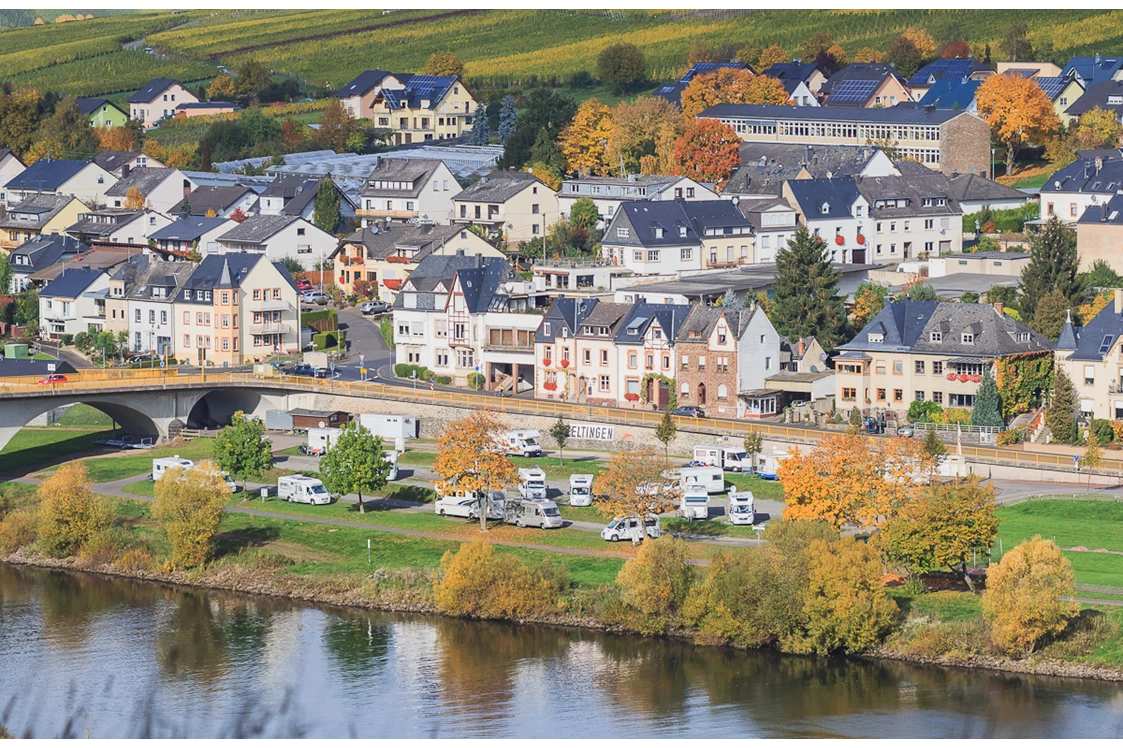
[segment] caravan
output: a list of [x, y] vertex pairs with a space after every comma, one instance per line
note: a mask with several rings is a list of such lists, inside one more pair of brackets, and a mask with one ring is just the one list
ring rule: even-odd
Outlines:
[[152, 472], [149, 477], [154, 481], [161, 479], [166, 471], [173, 468], [181, 468], [188, 470], [194, 467], [195, 463], [188, 459], [180, 458], [177, 454], [169, 458], [154, 458], [152, 462]]
[[693, 454], [693, 463], [697, 466], [714, 466], [719, 467], [726, 471], [747, 473], [751, 471], [753, 461], [743, 448], [710, 444], [695, 446]]
[[572, 474], [570, 478], [569, 493], [569, 502], [570, 506], [590, 506], [592, 503], [592, 491], [593, 475], [589, 474]]
[[771, 454], [762, 456], [756, 471], [756, 475], [767, 480], [778, 480], [778, 469], [779, 465], [787, 456], [787, 452], [775, 451]]
[[734, 525], [751, 525], [755, 524], [754, 498], [752, 491], [734, 491], [729, 494], [729, 522]]
[[680, 508], [680, 516], [692, 521], [697, 519], [704, 520], [709, 518], [709, 495], [705, 487], [700, 484], [695, 484], [685, 488]]
[[503, 438], [507, 450], [507, 454], [526, 457], [535, 457], [543, 454], [537, 439], [542, 435], [536, 430], [514, 430], [506, 432]]
[[616, 542], [620, 540], [631, 540], [635, 541], [641, 539], [641, 533], [653, 539], [660, 538], [661, 532], [659, 517], [649, 514], [642, 522], [642, 531], [639, 518], [635, 516], [625, 517], [618, 517], [612, 520], [601, 532], [602, 539], [611, 542]]
[[332, 503], [333, 498], [319, 479], [297, 474], [278, 478], [278, 497], [288, 502], [318, 505], [326, 505]]
[[341, 429], [332, 427], [312, 427], [307, 430], [307, 439], [308, 453], [315, 456], [321, 456], [334, 446], [338, 439], [341, 433]]
[[534, 468], [522, 468], [518, 470], [520, 496], [527, 499], [546, 499], [547, 494], [546, 479], [545, 471], [536, 465]]
[[514, 524], [520, 527], [534, 526], [544, 529], [559, 528], [563, 526], [561, 515], [555, 502], [543, 499], [513, 498], [506, 501], [503, 511], [504, 521], [509, 524]]
[[695, 486], [701, 486], [710, 494], [725, 492], [724, 471], [719, 467], [684, 467], [677, 470], [678, 475], [682, 488], [688, 490]]
[[[434, 503], [434, 510], [437, 515], [444, 516], [462, 517], [472, 520], [478, 519], [480, 500], [478, 494], [469, 492], [457, 492], [451, 494], [439, 496]], [[503, 520], [503, 504], [505, 497], [502, 492], [494, 491], [489, 494], [487, 513], [487, 519]]]

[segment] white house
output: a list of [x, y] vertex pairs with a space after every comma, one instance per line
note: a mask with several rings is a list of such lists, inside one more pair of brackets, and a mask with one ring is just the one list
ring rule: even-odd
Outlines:
[[63, 334], [74, 335], [80, 332], [100, 332], [105, 326], [105, 304], [109, 281], [109, 274], [102, 268], [71, 267], [66, 269], [39, 291], [40, 319], [40, 332], [43, 337], [56, 341]]
[[408, 159], [384, 158], [368, 177], [360, 193], [360, 203], [357, 213], [359, 217], [369, 219], [411, 220], [444, 224], [448, 223], [453, 211], [453, 198], [462, 191], [455, 177], [443, 161], [432, 159]]
[[198, 186], [170, 209], [170, 213], [174, 215], [188, 214], [194, 216], [206, 216], [209, 212], [218, 217], [228, 218], [238, 210], [245, 216], [253, 215], [253, 208], [259, 201], [257, 193], [252, 189], [243, 185], [215, 186]]
[[779, 250], [786, 247], [797, 227], [796, 212], [783, 198], [765, 198], [763, 199], [740, 199], [735, 201], [738, 207], [751, 224], [753, 231], [753, 255], [752, 260], [753, 264], [773, 263]]
[[168, 215], [152, 210], [128, 210], [117, 208], [111, 208], [84, 212], [79, 214], [77, 222], [67, 227], [66, 233], [81, 241], [101, 244], [146, 245], [151, 235], [170, 224], [172, 220]]
[[95, 163], [78, 160], [53, 160], [44, 158], [39, 160], [9, 180], [4, 187], [9, 205], [40, 194], [72, 195], [87, 205], [105, 205], [105, 194], [117, 181], [116, 177]]
[[1055, 215], [1063, 223], [1076, 223], [1088, 208], [1105, 204], [1123, 188], [1123, 159], [1096, 156], [1091, 158], [1080, 158], [1052, 174], [1040, 190], [1040, 221], [1046, 221]]
[[247, 252], [263, 254], [272, 261], [281, 261], [287, 258], [294, 258], [306, 270], [312, 270], [317, 262], [322, 262], [332, 255], [339, 242], [334, 236], [323, 231], [304, 219], [294, 216], [280, 215], [276, 216], [252, 216], [218, 237], [218, 251], [222, 253], [235, 252]]
[[599, 228], [611, 220], [622, 202], [650, 200], [673, 200], [680, 199], [690, 201], [719, 199], [711, 185], [704, 185], [689, 178], [680, 176], [638, 175], [631, 174], [625, 177], [581, 177], [563, 180], [558, 196], [558, 208], [561, 220], [567, 220], [576, 201], [582, 198], [590, 198], [596, 206], [600, 217]]
[[557, 193], [544, 182], [529, 173], [497, 171], [481, 179], [453, 198], [455, 212], [451, 221], [456, 224], [475, 225], [485, 228], [492, 239], [501, 239], [509, 243], [526, 242], [542, 239], [550, 226], [558, 221]]
[[858, 189], [853, 179], [843, 177], [835, 179], [812, 179], [788, 181], [784, 185], [784, 196], [797, 212], [797, 219], [806, 226], [809, 232], [822, 238], [831, 254], [831, 262], [863, 264], [869, 261], [873, 227], [869, 212], [870, 204]]
[[8, 148], [0, 148], [0, 206], [5, 205], [7, 200], [7, 193], [5, 186], [10, 180], [24, 171], [26, 167], [20, 159]]
[[219, 238], [239, 225], [229, 218], [197, 216], [183, 216], [152, 233], [148, 237], [156, 242], [157, 247], [163, 250], [182, 254], [195, 251], [202, 255], [219, 253]]
[[196, 184], [178, 169], [163, 167], [140, 167], [132, 170], [125, 170], [120, 180], [106, 191], [106, 201], [110, 207], [118, 208], [129, 207], [137, 208], [141, 206], [128, 206], [130, 193], [137, 194], [144, 199], [144, 207], [167, 214], [196, 188]]
[[176, 80], [165, 77], [158, 77], [149, 82], [128, 99], [130, 117], [143, 123], [145, 127], [153, 127], [158, 120], [174, 116], [178, 105], [182, 103], [195, 103], [199, 101], [198, 97]]
[[752, 225], [732, 201], [718, 200], [692, 202], [673, 200], [622, 203], [606, 230], [602, 242], [602, 257], [639, 274], [667, 275], [681, 272], [734, 266], [751, 263]]

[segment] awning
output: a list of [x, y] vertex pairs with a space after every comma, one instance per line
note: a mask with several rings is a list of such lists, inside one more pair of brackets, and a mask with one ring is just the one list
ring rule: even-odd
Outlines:
[[990, 363], [988, 359], [976, 357], [957, 357], [946, 360], [946, 364], [983, 364]]

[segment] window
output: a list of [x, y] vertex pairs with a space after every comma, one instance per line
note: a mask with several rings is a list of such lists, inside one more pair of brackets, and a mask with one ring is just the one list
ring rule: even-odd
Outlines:
[[934, 361], [932, 369], [934, 375], [943, 375], [944, 363], [939, 361]]
[[221, 302], [224, 306], [225, 305], [229, 304], [229, 293], [227, 292], [223, 292], [221, 296]]
[[583, 360], [586, 365], [591, 364], [591, 350], [586, 349], [583, 353], [584, 353]]
[[914, 391], [914, 400], [919, 402], [924, 401], [924, 391]]
[[680, 251], [680, 259], [684, 261], [688, 261], [692, 260], [693, 250], [692, 248], [682, 248]]
[[474, 352], [470, 349], [457, 349], [457, 366], [460, 368], [474, 368]]
[[532, 207], [532, 214], [537, 214], [540, 212], [539, 209], [539, 204], [532, 204], [531, 209]]
[[884, 375], [886, 372], [886, 366], [884, 361], [876, 361], [875, 364], [875, 373], [879, 375]]
[[899, 361], [893, 361], [893, 374], [898, 375], [903, 374], [903, 363]]
[[1084, 385], [1094, 385], [1094, 365], [1084, 365]]
[[[135, 323], [141, 323], [142, 319], [142, 312], [139, 308], [135, 310]], [[50, 302], [48, 302], [48, 308], [50, 308]]]
[[961, 340], [963, 344], [973, 344], [975, 337], [973, 333], [962, 333]]
[[959, 407], [968, 408], [973, 407], [975, 396], [972, 394], [961, 394], [951, 393], [948, 398], [950, 407]]
[[935, 390], [932, 394], [932, 401], [938, 404], [942, 404], [943, 400], [943, 393]]
[[608, 364], [609, 355], [607, 350], [602, 350], [600, 357], [600, 364], [603, 366], [607, 366]]
[[887, 398], [887, 390], [883, 388], [877, 388], [877, 401], [885, 401]]
[[606, 375], [601, 375], [598, 379], [598, 385], [599, 391], [604, 392], [608, 392], [610, 389], [610, 377]]
[[166, 310], [161, 310], [160, 315], [160, 320], [161, 324], [167, 324], [168, 320], [168, 314]]
[[188, 311], [184, 311], [183, 314], [183, 323], [186, 324], [190, 324], [190, 312]]
[[697, 369], [700, 373], [706, 371], [706, 356], [699, 356], [698, 361]]
[[719, 384], [717, 390], [717, 396], [719, 400], [726, 400], [728, 397], [728, 389], [726, 384]]
[[659, 262], [659, 250], [647, 250], [647, 262]]
[[1075, 217], [1077, 216], [1077, 204], [1075, 203], [1071, 203], [1070, 206], [1070, 216]]
[[630, 353], [628, 359], [628, 367], [631, 369], [635, 369], [638, 365], [637, 358], [637, 354], [633, 353]]
[[690, 390], [689, 382], [682, 382], [680, 390], [683, 397], [689, 396]]
[[648, 369], [652, 369], [654, 364], [654, 358], [652, 354], [647, 354], [645, 357], [645, 367]]
[[931, 331], [930, 334], [930, 342], [942, 342], [942, 332], [936, 331]]
[[186, 348], [190, 347], [190, 335], [186, 334], [183, 337], [183, 344], [184, 348]]
[[903, 402], [903, 390], [899, 389], [894, 389], [894, 402]]
[[842, 390], [842, 401], [852, 402], [856, 400], [856, 388], [843, 387]]
[[619, 238], [630, 238], [630, 229], [626, 227], [618, 227], [616, 233]]
[[922, 360], [917, 360], [915, 363], [915, 373], [920, 374], [925, 374], [925, 362]]

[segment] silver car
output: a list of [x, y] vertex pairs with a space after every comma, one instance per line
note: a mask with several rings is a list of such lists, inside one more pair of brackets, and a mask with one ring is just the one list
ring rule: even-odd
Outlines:
[[389, 304], [383, 301], [376, 301], [365, 301], [360, 307], [361, 314], [368, 315], [375, 315], [382, 314], [390, 310]]

